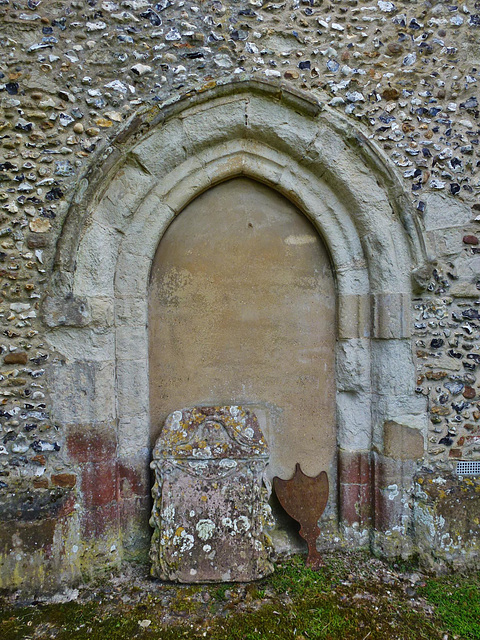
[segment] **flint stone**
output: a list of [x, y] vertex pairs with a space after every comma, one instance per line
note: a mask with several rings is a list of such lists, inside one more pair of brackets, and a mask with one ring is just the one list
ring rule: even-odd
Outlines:
[[464, 385], [462, 382], [458, 381], [453, 381], [451, 382], [446, 382], [444, 385], [450, 392], [454, 396], [459, 394], [460, 393], [464, 390]]
[[268, 450], [255, 414], [239, 406], [219, 407], [196, 407], [173, 412], [167, 418], [162, 432], [154, 448], [151, 466], [155, 473], [155, 483], [151, 492], [154, 501], [150, 523], [154, 530], [151, 545], [152, 574], [160, 579], [189, 583], [195, 582], [246, 581], [258, 579], [271, 573], [273, 569], [270, 559], [272, 551], [269, 540], [263, 530], [269, 515], [268, 492], [263, 483], [263, 474], [268, 461]]

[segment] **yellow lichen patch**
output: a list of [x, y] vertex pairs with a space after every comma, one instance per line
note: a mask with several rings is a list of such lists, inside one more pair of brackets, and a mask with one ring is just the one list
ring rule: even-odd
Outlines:
[[178, 446], [177, 449], [178, 452], [192, 452], [193, 448], [191, 444], [186, 444], [184, 445]]
[[112, 126], [113, 124], [113, 122], [112, 121], [105, 118], [97, 118], [95, 121], [96, 124], [100, 127], [104, 128], [108, 128]]

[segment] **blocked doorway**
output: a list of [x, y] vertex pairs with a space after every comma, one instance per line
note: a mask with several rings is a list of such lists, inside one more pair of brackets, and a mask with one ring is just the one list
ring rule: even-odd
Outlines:
[[[326, 541], [328, 546], [369, 546], [377, 552], [397, 556], [411, 548], [414, 514], [409, 500], [410, 478], [394, 477], [398, 492], [391, 494], [392, 475], [383, 460], [385, 424], [391, 422], [416, 428], [419, 434], [427, 434], [428, 414], [424, 397], [416, 393], [410, 329], [413, 272], [417, 281], [430, 264], [420, 223], [389, 159], [350, 121], [299, 90], [260, 81], [242, 80], [192, 92], [132, 115], [107, 147], [101, 147], [79, 183], [62, 226], [51, 274], [50, 291], [42, 303], [42, 315], [49, 330], [46, 340], [58, 355], [48, 364], [53, 420], [68, 442], [82, 442], [88, 455], [79, 459], [75, 449], [64, 448], [65, 462], [80, 475], [70, 494], [76, 517], [67, 516], [68, 532], [55, 537], [63, 541], [47, 558], [42, 550], [40, 566], [60, 584], [83, 571], [145, 557], [150, 541], [149, 514], [151, 446], [170, 407], [160, 399], [156, 415], [150, 412], [163, 384], [161, 377], [149, 379], [149, 353], [155, 349], [148, 321], [149, 300], [153, 301], [152, 262], [165, 233], [171, 233], [186, 214], [189, 202], [199, 202], [213, 185], [245, 175], [266, 185], [293, 202], [309, 218], [327, 246], [335, 272], [337, 316], [336, 336], [336, 424], [338, 452], [338, 532]], [[302, 405], [289, 405], [290, 429], [277, 430], [271, 472], [282, 474], [282, 439], [293, 447], [308, 441], [309, 425], [302, 417]], [[313, 473], [324, 464], [317, 456], [325, 450], [325, 434], [317, 430], [303, 459]], [[95, 487], [103, 487], [113, 478], [108, 495], [85, 491], [82, 474], [95, 472]], [[278, 414], [286, 421], [287, 409], [275, 412], [275, 398], [266, 409], [272, 431]], [[336, 510], [335, 473], [330, 472], [331, 496], [328, 516]], [[290, 359], [276, 375], [291, 380]], [[322, 534], [317, 542], [324, 548], [326, 522], [322, 517]], [[182, 405], [211, 394], [195, 393], [195, 400], [182, 396]], [[71, 554], [69, 547], [73, 540], [80, 551]], [[102, 535], [89, 524], [101, 526]], [[224, 214], [231, 214], [231, 200]]]
[[336, 520], [336, 447], [334, 354], [335, 346], [335, 285], [330, 259], [321, 238], [309, 220], [287, 199], [269, 187], [251, 179], [240, 177], [219, 184], [193, 200], [170, 225], [159, 244], [152, 266], [149, 299], [149, 343], [151, 438], [154, 443], [166, 417], [171, 411], [188, 406], [237, 404], [249, 406], [257, 414], [270, 448], [269, 476], [291, 477], [298, 461], [306, 474], [315, 475], [324, 469], [328, 473], [331, 487], [329, 503], [324, 516], [326, 520]]

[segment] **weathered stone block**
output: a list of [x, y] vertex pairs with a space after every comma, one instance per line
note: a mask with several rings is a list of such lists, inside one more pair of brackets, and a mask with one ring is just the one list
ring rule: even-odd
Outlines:
[[155, 472], [155, 484], [152, 491], [154, 502], [150, 523], [154, 530], [151, 547], [152, 574], [163, 579], [185, 582], [226, 581], [247, 581], [262, 577], [272, 572], [269, 542], [263, 530], [267, 508], [268, 493], [262, 485], [263, 474], [268, 460], [268, 449], [254, 414], [237, 406], [222, 407], [199, 407], [174, 412], [169, 415], [154, 450], [152, 466]]
[[134, 559], [148, 565], [148, 559], [150, 546], [151, 532], [149, 525], [149, 520], [151, 512], [151, 501], [147, 493], [141, 497], [124, 498], [119, 504], [119, 511], [118, 516], [122, 534], [122, 549], [123, 557], [127, 559]]
[[97, 222], [93, 222], [87, 229], [78, 250], [79, 261], [75, 277], [76, 294], [83, 296], [102, 296], [111, 297], [113, 293], [113, 277], [115, 273], [118, 253], [118, 247], [121, 237], [120, 233], [112, 229], [107, 229]]
[[[416, 461], [409, 459], [394, 459], [373, 453], [375, 521], [375, 528], [390, 535], [394, 532], [406, 533], [411, 523], [411, 512], [409, 500], [413, 479], [417, 466]], [[409, 542], [404, 540], [408, 547]]]
[[90, 320], [90, 313], [85, 299], [70, 295], [62, 298], [58, 297], [48, 296], [44, 299], [42, 307], [42, 318], [47, 327], [52, 328], [62, 326], [82, 327], [88, 325]]
[[178, 119], [171, 119], [152, 134], [140, 142], [131, 152], [131, 156], [137, 160], [141, 166], [145, 168], [154, 175], [160, 175], [164, 173], [166, 168], [179, 164], [186, 158], [185, 147], [185, 134], [183, 130], [182, 122]]
[[433, 192], [425, 195], [425, 202], [426, 206], [424, 219], [425, 223], [425, 229], [429, 231], [441, 229], [447, 229], [455, 225], [458, 226], [464, 225], [470, 222], [472, 215], [470, 207], [463, 202], [450, 198], [444, 193], [437, 193]]
[[115, 347], [115, 337], [113, 331], [104, 330], [93, 331], [73, 327], [60, 330], [52, 331], [48, 334], [51, 345], [69, 361], [94, 361], [102, 364], [106, 362], [114, 359]]
[[129, 418], [133, 416], [148, 413], [148, 397], [145, 397], [144, 391], [148, 386], [148, 374], [145, 360], [119, 360], [117, 364], [118, 397], [125, 408], [124, 417]]
[[116, 355], [118, 359], [125, 360], [138, 360], [143, 357], [146, 361], [148, 354], [148, 340], [146, 326], [134, 327], [129, 327], [119, 326], [116, 331]]
[[97, 207], [96, 215], [96, 219], [107, 227], [111, 227], [121, 231], [128, 225], [126, 219], [138, 208], [139, 204], [148, 192], [154, 182], [154, 177], [144, 169], [139, 162], [126, 162], [110, 184], [102, 200]]
[[368, 295], [342, 294], [339, 298], [338, 323], [338, 334], [340, 339], [361, 338], [369, 338], [371, 333], [370, 318], [370, 299]]
[[372, 308], [373, 312], [372, 323], [372, 337], [380, 339], [403, 338], [410, 336], [411, 331], [410, 326], [410, 295], [401, 293], [397, 294], [385, 293], [372, 295]]
[[212, 104], [200, 105], [187, 110], [181, 117], [185, 137], [184, 146], [190, 151], [197, 150], [204, 146], [210, 146], [214, 143], [224, 140], [226, 130], [241, 138], [245, 136], [245, 127], [247, 100], [234, 97], [227, 97], [216, 101]]
[[318, 133], [318, 124], [288, 109], [281, 102], [268, 101], [256, 96], [249, 99], [247, 110], [247, 121], [250, 134], [254, 138], [266, 141], [274, 147], [281, 148], [293, 149], [304, 162], [307, 153], [318, 155], [316, 148], [309, 148], [314, 142]]
[[[373, 387], [378, 394], [382, 396], [387, 396], [393, 399], [401, 395], [406, 395], [410, 392], [413, 397], [412, 402], [415, 402], [414, 390], [415, 378], [411, 350], [411, 344], [409, 340], [396, 340], [392, 339], [388, 340], [381, 339], [372, 341], [372, 379]], [[402, 366], [398, 365], [402, 362]]]
[[112, 393], [115, 380], [115, 372], [113, 362], [100, 362], [92, 363], [75, 361], [71, 363], [54, 363], [47, 369], [49, 386], [56, 391], [53, 397], [53, 409], [52, 414], [56, 420], [61, 421], [65, 424], [86, 424], [98, 421], [99, 416], [103, 420], [113, 419], [115, 407], [115, 397]]
[[123, 459], [131, 461], [133, 457], [137, 456], [139, 452], [143, 452], [148, 455], [150, 454], [150, 433], [145, 429], [145, 425], [149, 424], [150, 418], [148, 412], [144, 411], [134, 415], [120, 418], [118, 422], [118, 456]]
[[411, 459], [412, 460], [422, 458], [424, 454], [424, 439], [422, 434], [418, 429], [414, 429], [405, 425], [390, 420], [385, 422], [384, 427], [384, 454], [389, 457], [401, 460]]
[[147, 321], [147, 306], [144, 299], [131, 295], [122, 296], [118, 295], [115, 300], [115, 323], [117, 326], [126, 325], [132, 326], [134, 319], [138, 326], [145, 326]]
[[337, 413], [338, 435], [338, 442], [341, 447], [346, 449], [363, 450], [367, 450], [370, 445], [371, 422], [369, 393], [363, 392], [359, 393], [353, 392], [337, 392]]
[[370, 386], [370, 357], [368, 341], [360, 339], [351, 339], [337, 341], [336, 358], [336, 374], [337, 388], [341, 391], [352, 391], [356, 392], [369, 390]]

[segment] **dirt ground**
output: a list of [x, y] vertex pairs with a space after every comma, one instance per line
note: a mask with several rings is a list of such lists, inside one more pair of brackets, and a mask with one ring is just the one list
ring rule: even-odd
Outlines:
[[248, 584], [179, 585], [160, 582], [149, 577], [145, 566], [131, 567], [120, 575], [109, 575], [49, 597], [23, 598], [20, 593], [5, 595], [0, 600], [0, 640], [80, 640], [86, 638], [95, 640], [160, 639], [198, 638], [256, 640], [271, 638], [278, 640], [340, 639], [357, 640], [475, 640], [480, 639], [480, 574], [437, 576], [426, 574], [412, 564], [400, 562], [388, 563], [364, 553], [342, 553], [325, 554], [325, 567], [317, 572], [307, 569], [302, 556], [278, 559], [275, 573], [266, 579]]

